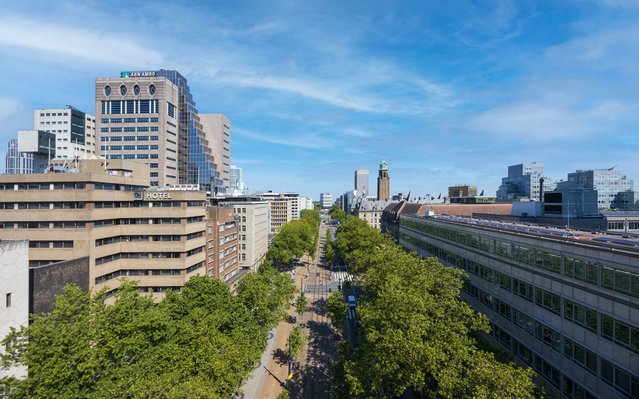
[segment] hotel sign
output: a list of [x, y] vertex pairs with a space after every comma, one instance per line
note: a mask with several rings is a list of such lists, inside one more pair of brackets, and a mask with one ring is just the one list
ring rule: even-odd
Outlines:
[[170, 192], [146, 192], [145, 199], [148, 200], [157, 200], [170, 199], [172, 198]]
[[152, 200], [150, 201], [159, 200], [172, 199], [171, 194], [170, 192], [158, 192], [152, 191], [154, 192], [134, 192], [134, 200]]
[[155, 77], [157, 72], [153, 71], [138, 71], [132, 72], [129, 71], [125, 72], [121, 72], [121, 78], [138, 77]]

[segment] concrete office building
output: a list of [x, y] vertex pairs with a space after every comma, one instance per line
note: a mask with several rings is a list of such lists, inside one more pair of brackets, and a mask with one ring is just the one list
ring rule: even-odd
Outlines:
[[192, 275], [205, 274], [206, 213], [205, 208], [205, 193], [194, 191], [160, 191], [149, 188], [149, 167], [139, 162], [111, 159], [107, 160], [81, 160], [62, 168], [60, 164], [50, 173], [25, 175], [0, 175], [0, 239], [30, 239], [29, 265], [36, 266], [89, 256], [89, 287], [99, 289], [109, 286], [109, 294], [113, 294], [120, 284], [119, 279], [123, 277], [138, 280], [140, 290], [160, 297], [168, 289], [179, 289]]
[[496, 193], [497, 200], [507, 201], [518, 200], [524, 200], [541, 201], [541, 192], [540, 179], [543, 179], [543, 193], [555, 189], [555, 185], [550, 178], [544, 175], [544, 166], [540, 163], [533, 162], [531, 163], [525, 163], [508, 166], [508, 176], [502, 179], [502, 183]]
[[235, 217], [234, 208], [230, 206], [216, 206], [214, 207], [207, 207], [207, 234], [206, 257], [206, 273], [209, 277], [227, 282], [239, 273], [238, 252], [239, 241], [238, 234], [238, 222]]
[[213, 152], [213, 157], [216, 169], [223, 183], [224, 191], [218, 189], [218, 194], [222, 194], [230, 192], [231, 188], [231, 177], [230, 173], [231, 167], [231, 122], [224, 114], [198, 114], [204, 130], [209, 146]]
[[365, 196], [370, 195], [370, 180], [369, 171], [365, 169], [357, 169], [354, 174], [354, 187], [353, 189], [357, 191], [358, 195]]
[[333, 203], [333, 199], [331, 194], [329, 193], [321, 193], [320, 196], [320, 204], [322, 209], [328, 209], [332, 207]]
[[363, 199], [358, 199], [352, 213], [355, 216], [367, 222], [369, 226], [378, 230], [381, 230], [381, 220], [383, 212], [388, 206], [391, 203], [387, 201], [379, 201]]
[[377, 182], [377, 201], [391, 201], [390, 190], [390, 181], [388, 173], [388, 165], [386, 161], [382, 160], [379, 166], [379, 172]]
[[34, 110], [34, 129], [44, 131], [55, 134], [56, 157], [60, 158], [69, 159], [77, 158], [81, 159], [96, 158], [96, 120], [94, 116], [81, 111], [69, 105], [65, 107], [53, 109], [38, 109]]
[[234, 208], [234, 212], [238, 225], [238, 242], [239, 262], [240, 268], [244, 271], [248, 271], [255, 272], [264, 260], [268, 249], [269, 223], [269, 203], [256, 196], [229, 196], [225, 197], [219, 197], [209, 198], [210, 202], [215, 206], [229, 206]]
[[[27, 240], [6, 240], [0, 239], [0, 298], [2, 302], [0, 322], [0, 337], [4, 338], [9, 333], [11, 328], [18, 329], [22, 326], [28, 326], [29, 322], [29, 271], [28, 264], [29, 244]], [[15, 367], [8, 369], [0, 368], [0, 378], [7, 377], [26, 377], [26, 369], [22, 367]], [[0, 345], [0, 353], [4, 353], [5, 347]]]
[[30, 160], [32, 169], [28, 169], [27, 173], [43, 173], [48, 166], [50, 160], [56, 158], [56, 136], [52, 133], [46, 132], [39, 130], [20, 130], [18, 133], [18, 152], [25, 154], [31, 154]]
[[198, 185], [202, 191], [224, 191], [223, 181], [219, 178], [215, 169], [214, 155], [205, 134], [186, 79], [176, 71], [168, 70], [142, 72], [122, 72], [119, 78], [96, 78], [96, 128], [99, 140], [99, 154], [108, 159], [137, 159], [150, 166], [151, 185], [157, 187], [166, 187], [172, 185]]
[[[263, 192], [258, 194], [261, 198], [269, 203], [270, 207], [270, 213], [271, 233], [273, 234], [277, 232], [281, 226], [293, 220], [299, 220], [301, 210], [309, 208], [305, 200], [297, 193], [285, 192], [281, 193], [269, 191], [267, 192]], [[312, 206], [312, 200], [310, 200], [310, 206]]]
[[611, 168], [608, 169], [578, 170], [570, 174], [569, 172], [567, 181], [558, 183], [557, 186], [557, 191], [571, 191], [577, 189], [592, 189], [597, 191], [597, 207], [599, 210], [616, 209], [625, 209], [634, 208], [635, 202], [633, 180], [624, 175], [619, 171]]
[[614, 241], [613, 237], [586, 234], [572, 235], [561, 229], [543, 228], [457, 217], [443, 216], [429, 217], [404, 214], [399, 217], [398, 240], [403, 246], [424, 256], [436, 256], [445, 264], [464, 269], [468, 275], [462, 298], [490, 319], [493, 343], [512, 352], [523, 363], [533, 368], [558, 394], [570, 398], [635, 398], [639, 396], [639, 258], [639, 240]]

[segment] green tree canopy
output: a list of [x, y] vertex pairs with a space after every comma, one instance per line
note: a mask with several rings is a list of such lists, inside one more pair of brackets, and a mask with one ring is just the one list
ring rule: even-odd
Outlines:
[[368, 227], [364, 222], [348, 216], [338, 230], [336, 246], [352, 272], [358, 276], [357, 284], [361, 294], [358, 302], [357, 313], [360, 324], [357, 349], [341, 350], [341, 359], [337, 362], [335, 375], [338, 381], [335, 385], [337, 397], [377, 398], [381, 392], [385, 398], [396, 398], [409, 391], [420, 397], [437, 398], [498, 398], [505, 397], [532, 398], [534, 385], [531, 379], [533, 372], [515, 365], [497, 362], [492, 354], [479, 350], [473, 337], [478, 333], [489, 331], [488, 320], [458, 298], [465, 274], [457, 269], [443, 266], [434, 258], [423, 259], [415, 254], [407, 252], [387, 237]]
[[[141, 295], [132, 282], [123, 281], [112, 305], [104, 305], [104, 292], [86, 293], [76, 286], [65, 286], [65, 294], [57, 297], [53, 313], [34, 315], [32, 324], [10, 333], [2, 342], [8, 350], [1, 357], [3, 367], [20, 365], [28, 367], [29, 373], [25, 379], [4, 378], [0, 383], [6, 398], [226, 398], [238, 388], [258, 361], [265, 347], [267, 330], [282, 314], [291, 299], [295, 289], [289, 276], [267, 267], [241, 283], [243, 295], [233, 296], [224, 283], [201, 276], [192, 277], [179, 292], [168, 292], [163, 300], [156, 302], [149, 296]], [[257, 308], [264, 306], [265, 310], [255, 308], [248, 293], [260, 292]]]

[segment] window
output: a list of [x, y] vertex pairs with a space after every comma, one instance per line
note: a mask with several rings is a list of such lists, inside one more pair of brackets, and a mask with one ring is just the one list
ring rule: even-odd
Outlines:
[[513, 293], [531, 302], [533, 301], [533, 286], [517, 279], [513, 279]]
[[173, 104], [169, 103], [167, 103], [168, 105], [168, 115], [173, 118], [175, 118], [175, 106]]
[[7, 307], [11, 307], [12, 305], [12, 293], [7, 293], [5, 297], [5, 306]]
[[597, 374], [597, 357], [595, 353], [574, 342], [568, 338], [564, 337], [564, 356], [596, 376]]
[[613, 318], [602, 314], [601, 317], [601, 336], [611, 341], [636, 353], [639, 353], [639, 329], [628, 325]]
[[560, 298], [559, 296], [539, 288], [535, 288], [535, 304], [559, 315], [560, 313]]
[[569, 257], [565, 258], [565, 275], [575, 279], [594, 284], [598, 284], [598, 269], [595, 264], [578, 259]]
[[595, 333], [597, 333], [598, 329], [597, 312], [594, 310], [577, 304], [571, 301], [564, 299], [564, 318], [576, 324], [578, 324], [590, 330]]

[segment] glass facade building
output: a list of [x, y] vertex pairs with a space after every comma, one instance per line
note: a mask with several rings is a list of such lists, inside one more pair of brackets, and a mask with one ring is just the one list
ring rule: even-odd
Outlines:
[[178, 108], [180, 127], [178, 159], [179, 176], [181, 184], [199, 184], [202, 190], [214, 192], [225, 192], [224, 185], [216, 169], [210, 145], [207, 141], [198, 116], [196, 105], [186, 79], [177, 70], [161, 70], [156, 72], [156, 76], [164, 76], [179, 88], [179, 103]]
[[10, 174], [29, 174], [34, 172], [34, 154], [21, 152], [18, 149], [18, 139], [11, 139], [8, 143], [6, 156], [5, 157], [5, 173]]

